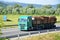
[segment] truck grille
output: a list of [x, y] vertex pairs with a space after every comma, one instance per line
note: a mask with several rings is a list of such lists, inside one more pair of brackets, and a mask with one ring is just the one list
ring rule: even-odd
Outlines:
[[20, 24], [21, 29], [24, 29], [25, 24]]

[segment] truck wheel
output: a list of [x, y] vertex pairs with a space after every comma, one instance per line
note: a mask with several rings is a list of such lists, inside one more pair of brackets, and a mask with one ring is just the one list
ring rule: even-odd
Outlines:
[[33, 27], [29, 27], [28, 29], [29, 31], [33, 30]]
[[53, 25], [53, 28], [56, 28], [56, 25]]

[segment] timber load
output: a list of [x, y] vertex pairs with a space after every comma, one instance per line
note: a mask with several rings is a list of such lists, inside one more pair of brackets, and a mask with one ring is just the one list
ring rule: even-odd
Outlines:
[[43, 28], [52, 28], [56, 26], [53, 24], [55, 24], [57, 19], [56, 18], [55, 16], [48, 16], [50, 17], [46, 16], [33, 16], [32, 19], [32, 25], [35, 26], [39, 26], [39, 27], [43, 26]]

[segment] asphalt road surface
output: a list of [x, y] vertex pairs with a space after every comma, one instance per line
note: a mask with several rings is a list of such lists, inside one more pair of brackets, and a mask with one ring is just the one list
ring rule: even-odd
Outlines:
[[[8, 28], [6, 29], [2, 29], [2, 35], [0, 37], [3, 38], [5, 37], [8, 38], [18, 37], [18, 33], [20, 37], [21, 36], [29, 35], [30, 32], [31, 36], [33, 34], [37, 34], [38, 32], [43, 33], [48, 31], [46, 30], [49, 30], [49, 32], [54, 31], [55, 31], [55, 29], [48, 29], [43, 30], [31, 31], [21, 31], [17, 29], [19, 28]], [[60, 24], [56, 24], [56, 29], [58, 32], [60, 29]]]

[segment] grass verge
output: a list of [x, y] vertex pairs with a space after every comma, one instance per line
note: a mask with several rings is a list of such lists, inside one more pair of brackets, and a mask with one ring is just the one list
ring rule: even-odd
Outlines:
[[48, 33], [50, 34], [39, 35], [40, 36], [35, 36], [24, 38], [21, 40], [60, 40], [60, 33]]

